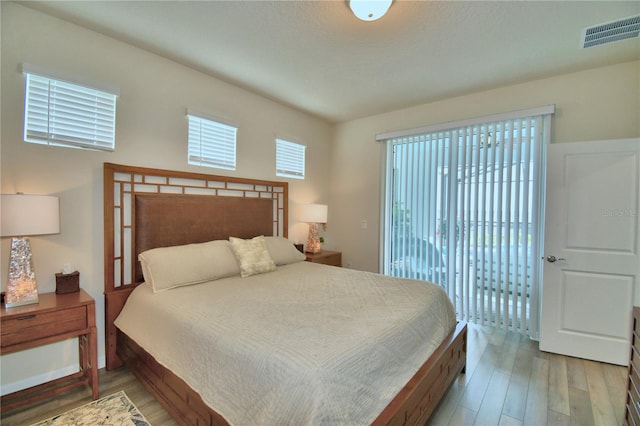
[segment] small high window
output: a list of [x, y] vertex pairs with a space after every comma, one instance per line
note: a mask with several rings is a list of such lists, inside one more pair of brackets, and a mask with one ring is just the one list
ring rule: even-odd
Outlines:
[[236, 169], [236, 143], [237, 127], [215, 121], [188, 113], [189, 124], [188, 145], [188, 164], [232, 170]]
[[300, 179], [304, 179], [305, 175], [305, 146], [300, 144], [279, 139], [276, 139], [276, 175], [279, 176]]
[[116, 100], [117, 95], [85, 86], [49, 77], [24, 70], [26, 76], [24, 136], [25, 142], [47, 145], [109, 151], [113, 151], [115, 147], [115, 122]]

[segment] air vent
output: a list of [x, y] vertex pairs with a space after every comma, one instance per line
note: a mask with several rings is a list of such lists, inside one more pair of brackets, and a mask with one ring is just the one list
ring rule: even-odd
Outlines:
[[586, 48], [614, 42], [627, 39], [638, 37], [640, 33], [640, 15], [637, 15], [583, 29], [582, 33], [581, 44], [581, 48]]

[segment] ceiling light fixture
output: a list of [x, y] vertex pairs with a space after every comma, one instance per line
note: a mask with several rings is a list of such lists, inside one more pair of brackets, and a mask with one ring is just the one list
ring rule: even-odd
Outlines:
[[355, 16], [364, 21], [374, 21], [384, 16], [390, 7], [393, 0], [349, 0], [349, 6]]

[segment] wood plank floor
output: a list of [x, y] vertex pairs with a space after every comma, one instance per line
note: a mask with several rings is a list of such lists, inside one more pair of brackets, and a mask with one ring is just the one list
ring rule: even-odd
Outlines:
[[[584, 426], [597, 425], [610, 426], [623, 424], [627, 368], [540, 352], [537, 343], [510, 332], [469, 324], [467, 367], [466, 374], [460, 376], [449, 390], [428, 424], [433, 426], [448, 425], [575, 425]], [[125, 367], [114, 371], [100, 370], [100, 395], [105, 396], [123, 389], [153, 426], [172, 426], [177, 424]], [[0, 422], [3, 426], [16, 425], [28, 425], [90, 402], [90, 391], [82, 389], [1, 415]]]
[[623, 424], [626, 393], [627, 368], [542, 352], [538, 348], [538, 343], [515, 333], [469, 324], [468, 331], [468, 349], [466, 374], [460, 375], [447, 393], [428, 424], [433, 426], [450, 425], [460, 426], [465, 425], [543, 425], [610, 426]]

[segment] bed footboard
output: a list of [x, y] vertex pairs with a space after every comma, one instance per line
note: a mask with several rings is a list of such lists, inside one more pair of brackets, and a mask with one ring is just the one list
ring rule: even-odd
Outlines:
[[446, 338], [427, 361], [374, 422], [373, 425], [421, 425], [425, 423], [435, 410], [444, 395], [458, 375], [465, 372], [466, 361], [467, 323], [460, 321], [453, 332]]
[[227, 421], [204, 403], [199, 394], [192, 389], [180, 378], [157, 362], [156, 360], [125, 334], [118, 330], [117, 334], [118, 342], [118, 356], [142, 383], [149, 392], [155, 397], [174, 419], [181, 424], [190, 425], [228, 425]]
[[[447, 390], [459, 374], [464, 371], [466, 364], [467, 327], [465, 322], [459, 322], [454, 331], [450, 334], [374, 422], [373, 425], [409, 425], [424, 424], [432, 414]], [[226, 420], [203, 402], [199, 394], [192, 389], [181, 379], [164, 367], [125, 334], [117, 330], [118, 356], [141, 381], [146, 388], [180, 424], [193, 425], [227, 425]]]

